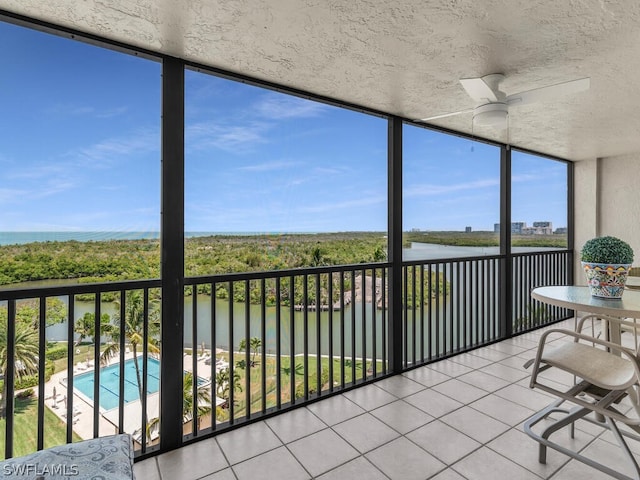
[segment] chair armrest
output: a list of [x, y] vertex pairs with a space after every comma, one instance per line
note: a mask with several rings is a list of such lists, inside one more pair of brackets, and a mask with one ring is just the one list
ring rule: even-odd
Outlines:
[[640, 324], [629, 320], [625, 318], [613, 317], [605, 315], [594, 314], [590, 314], [583, 317], [579, 320], [575, 330], [578, 332], [582, 332], [584, 325], [587, 320], [592, 320], [590, 321], [599, 320], [605, 322], [610, 329], [610, 324], [614, 324], [623, 330], [626, 326], [627, 329], [637, 331], [636, 333], [640, 335]]
[[533, 389], [537, 381], [537, 377], [540, 372], [545, 369], [548, 365], [540, 366], [543, 361], [543, 357], [544, 351], [548, 344], [548, 337], [553, 334], [560, 334], [564, 336], [573, 338], [575, 342], [585, 341], [592, 344], [595, 349], [595, 345], [599, 345], [611, 351], [620, 352], [620, 355], [630, 362], [635, 372], [636, 378], [640, 378], [640, 364], [635, 352], [616, 343], [611, 342], [570, 330], [564, 329], [551, 329], [544, 332], [540, 339], [534, 362], [531, 376], [530, 387]]

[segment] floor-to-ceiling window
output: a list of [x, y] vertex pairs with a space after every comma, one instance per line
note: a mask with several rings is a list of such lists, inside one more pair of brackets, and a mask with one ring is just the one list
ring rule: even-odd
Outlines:
[[512, 315], [514, 331], [532, 328], [553, 319], [558, 312], [530, 298], [530, 292], [532, 288], [543, 285], [567, 284], [570, 280], [570, 257], [568, 251], [568, 163], [529, 153], [513, 150], [511, 154], [511, 224], [510, 229], [512, 261]]
[[[0, 23], [1, 63], [0, 113], [3, 119], [0, 147], [0, 258], [0, 288], [21, 288], [74, 285], [80, 283], [146, 279], [159, 277], [160, 183], [160, 63], [6, 23]], [[117, 346], [115, 331], [121, 300], [119, 292], [104, 293], [98, 309], [94, 294], [16, 300], [14, 388], [19, 392], [14, 402], [13, 456], [29, 453], [37, 449], [39, 366], [42, 350], [46, 359], [40, 365], [45, 371], [44, 406], [44, 447], [65, 443], [68, 393], [66, 387], [70, 360], [77, 374], [91, 372], [100, 360], [95, 354]], [[86, 388], [87, 402], [74, 401], [73, 440], [94, 437], [93, 387]], [[9, 303], [1, 302], [2, 349], [6, 356]], [[98, 435], [112, 434], [115, 427], [105, 416], [98, 417]], [[119, 407], [103, 392], [96, 409], [107, 410]], [[40, 302], [46, 303], [44, 343], [41, 338]], [[4, 454], [5, 418], [1, 418], [0, 455]], [[100, 311], [102, 336], [95, 331], [95, 312]], [[95, 378], [79, 378], [73, 393]], [[1, 368], [8, 368], [5, 356]], [[3, 398], [3, 406], [13, 400]], [[137, 301], [131, 297], [129, 308]]]
[[567, 191], [568, 187], [567, 178], [568, 164], [564, 162], [515, 150], [513, 149], [511, 167], [511, 214], [512, 218], [511, 231], [512, 247], [514, 251], [520, 251], [524, 249], [567, 248], [567, 235], [568, 231], [567, 214]]
[[[353, 351], [361, 352], [362, 308], [361, 298], [373, 312], [377, 310], [369, 292], [382, 281], [382, 269], [342, 273], [326, 269], [331, 266], [383, 262], [387, 259], [387, 119], [196, 71], [186, 70], [185, 94], [185, 276], [222, 275], [241, 272], [268, 272], [306, 268], [325, 269], [322, 273], [292, 273], [286, 277], [242, 282], [225, 277], [214, 285], [206, 281], [185, 291], [185, 350], [195, 347], [199, 359], [213, 356], [218, 365], [215, 370], [206, 364], [199, 369], [218, 382], [212, 394], [223, 407], [217, 411], [220, 422], [259, 410], [264, 396], [266, 408], [329, 388], [327, 356], [347, 354], [356, 364]], [[230, 413], [226, 375], [238, 374], [237, 403]], [[296, 365], [283, 364], [277, 373], [274, 355], [279, 347]], [[341, 338], [340, 317], [349, 319]], [[363, 370], [361, 358], [355, 372], [359, 376]], [[340, 375], [338, 364], [334, 373], [338, 383]], [[370, 338], [364, 348], [372, 350]], [[277, 381], [281, 383], [280, 393], [276, 392]], [[260, 361], [262, 351], [269, 355]], [[317, 354], [326, 357], [319, 363]], [[328, 345], [335, 338], [335, 347]]]
[[403, 273], [405, 363], [410, 364], [420, 363], [460, 349], [491, 340], [497, 336], [498, 310], [500, 199], [500, 147], [412, 125], [405, 125], [403, 131], [403, 259], [406, 263]]
[[415, 126], [405, 125], [403, 132], [403, 210], [404, 260], [412, 260], [472, 256], [498, 253], [500, 212], [500, 149], [496, 146]]

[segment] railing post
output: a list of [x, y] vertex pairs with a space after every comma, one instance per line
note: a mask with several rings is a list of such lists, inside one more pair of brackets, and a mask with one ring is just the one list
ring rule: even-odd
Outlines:
[[570, 286], [574, 284], [575, 246], [575, 209], [574, 170], [574, 166], [573, 162], [567, 162], [567, 244], [567, 248], [569, 251], [567, 267], [568, 273], [567, 282]]
[[388, 348], [389, 370], [393, 373], [401, 373], [403, 366], [403, 348], [402, 261], [402, 132], [403, 124], [400, 117], [389, 117], [388, 138], [388, 254], [391, 265], [389, 276], [389, 297]]
[[162, 74], [162, 109], [161, 226], [161, 265], [162, 299], [160, 394], [160, 446], [162, 451], [173, 450], [182, 444], [182, 390], [183, 374], [184, 272], [184, 62], [175, 58], [165, 57], [163, 61]]
[[513, 273], [511, 243], [511, 150], [509, 145], [501, 146], [500, 175], [500, 251], [501, 256], [499, 278], [499, 327], [498, 334], [499, 338], [508, 338], [512, 335], [513, 327]]

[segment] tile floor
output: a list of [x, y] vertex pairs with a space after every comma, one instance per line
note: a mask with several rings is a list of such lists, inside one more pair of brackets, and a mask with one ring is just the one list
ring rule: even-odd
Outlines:
[[[419, 479], [452, 480], [605, 479], [609, 476], [550, 449], [546, 465], [537, 462], [537, 444], [523, 432], [522, 422], [537, 410], [551, 402], [552, 397], [528, 388], [529, 373], [521, 365], [533, 356], [541, 330], [410, 371], [375, 383], [144, 461], [136, 463], [135, 472], [137, 480], [259, 480], [263, 479], [292, 480], [315, 478], [325, 480], [408, 480]], [[611, 435], [588, 423], [580, 422], [574, 440], [560, 431], [557, 438], [571, 448], [585, 452], [597, 460], [623, 470], [624, 461]], [[567, 385], [573, 378], [550, 373], [548, 379]], [[640, 457], [640, 444], [630, 445]], [[574, 326], [571, 319], [566, 326]]]

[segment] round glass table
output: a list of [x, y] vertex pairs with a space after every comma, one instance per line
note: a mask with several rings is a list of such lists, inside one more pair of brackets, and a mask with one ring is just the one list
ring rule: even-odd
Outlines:
[[592, 296], [587, 286], [545, 286], [532, 289], [532, 298], [544, 303], [577, 311], [590, 313], [607, 315], [615, 317], [623, 317], [640, 318], [640, 291], [636, 290], [626, 289], [621, 299], [611, 299]]

